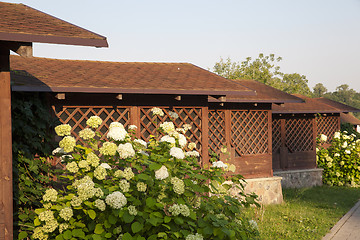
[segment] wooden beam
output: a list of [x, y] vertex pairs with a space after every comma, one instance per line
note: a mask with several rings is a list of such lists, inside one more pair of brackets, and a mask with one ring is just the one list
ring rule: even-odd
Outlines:
[[32, 43], [30, 42], [16, 42], [4, 41], [0, 41], [0, 46], [7, 48], [23, 57], [33, 57], [33, 50]]
[[11, 240], [13, 239], [13, 197], [12, 174], [12, 148], [11, 125], [11, 99], [10, 76], [10, 64], [9, 57], [10, 53], [9, 49], [0, 45], [0, 216], [4, 216], [0, 220], [0, 234], [4, 235], [0, 237], [0, 239]]
[[209, 136], [208, 132], [209, 130], [208, 126], [209, 122], [208, 111], [208, 107], [202, 107], [201, 122], [201, 129], [202, 137], [201, 141], [202, 147], [202, 166], [207, 165], [209, 166]]

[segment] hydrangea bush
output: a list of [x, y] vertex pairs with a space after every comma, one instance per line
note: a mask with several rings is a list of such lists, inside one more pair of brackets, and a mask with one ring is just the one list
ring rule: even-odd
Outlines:
[[360, 187], [360, 140], [356, 139], [355, 135], [351, 134], [350, 135], [345, 131], [341, 132], [335, 132], [330, 146], [325, 149], [324, 145], [327, 140], [326, 135], [322, 135], [318, 138], [317, 159], [318, 168], [319, 167], [324, 169], [323, 174], [323, 183], [328, 185], [343, 186]]
[[[43, 197], [43, 207], [36, 210], [37, 216], [34, 221], [35, 227], [32, 238], [37, 239], [98, 239], [184, 239], [189, 240], [212, 239], [257, 239], [258, 231], [253, 222], [246, 219], [242, 213], [243, 208], [255, 203], [255, 196], [245, 195], [242, 190], [238, 196], [230, 196], [227, 192], [218, 190], [234, 187], [242, 188], [242, 176], [236, 175], [225, 178], [228, 165], [219, 161], [211, 166], [200, 166], [196, 143], [189, 143], [184, 135], [190, 127], [175, 129], [173, 122], [165, 122], [160, 125], [159, 132], [164, 136], [158, 141], [154, 135], [148, 143], [135, 137], [136, 126], [130, 125], [127, 132], [123, 125], [117, 122], [111, 123], [107, 136], [108, 141], [99, 141], [101, 135], [97, 129], [103, 123], [99, 117], [93, 116], [87, 122], [88, 127], [78, 134], [87, 142], [86, 146], [77, 145], [74, 137], [70, 136], [70, 129], [68, 125], [60, 125], [55, 129], [58, 135], [63, 137], [59, 144], [62, 149], [55, 152], [67, 152], [61, 157], [66, 163], [66, 171], [62, 174], [63, 182], [63, 189], [48, 189]], [[155, 108], [152, 114], [163, 115], [162, 109]], [[172, 113], [173, 118], [178, 117]]]

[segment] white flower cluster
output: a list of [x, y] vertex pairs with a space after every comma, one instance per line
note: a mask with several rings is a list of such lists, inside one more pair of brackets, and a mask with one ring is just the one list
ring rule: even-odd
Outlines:
[[106, 205], [104, 201], [100, 199], [96, 199], [94, 203], [94, 206], [98, 208], [99, 210], [104, 211], [106, 209]]
[[176, 119], [180, 116], [175, 112], [169, 111], [168, 113], [171, 118]]
[[249, 220], [249, 224], [252, 229], [257, 230], [258, 228], [257, 222], [254, 220]]
[[[117, 141], [122, 141], [126, 138], [127, 134], [127, 133], [123, 126], [121, 124], [121, 127], [115, 127], [117, 126], [110, 127], [109, 131], [107, 135], [107, 138], [110, 139]], [[122, 123], [117, 123], [120, 124]]]
[[85, 169], [83, 170], [88, 171], [91, 169], [89, 163], [85, 160], [81, 160], [81, 162], [80, 160], [78, 164], [79, 168]]
[[[53, 212], [49, 210], [42, 212], [39, 215], [39, 220], [45, 222], [45, 225], [42, 227], [37, 230], [40, 231], [47, 233], [53, 232], [58, 226], [59, 225], [57, 221], [54, 217]], [[34, 236], [36, 232], [37, 231], [34, 231]], [[35, 238], [37, 237], [32, 236]], [[41, 235], [40, 232], [39, 235]], [[40, 237], [39, 239], [41, 239]]]
[[107, 174], [106, 169], [104, 167], [100, 166], [98, 166], [94, 171], [94, 177], [98, 179], [98, 180], [102, 180], [105, 179], [105, 178]]
[[88, 140], [94, 137], [95, 136], [95, 132], [89, 128], [86, 128], [82, 130], [79, 133], [79, 135], [82, 139], [87, 140]]
[[155, 107], [154, 106], [151, 110], [151, 111], [153, 115], [164, 116], [164, 111], [163, 113], [162, 109]]
[[55, 127], [55, 131], [58, 136], [66, 136], [71, 134], [71, 126], [68, 124], [62, 124], [60, 125], [59, 125]]
[[171, 146], [175, 146], [176, 141], [175, 138], [168, 135], [163, 136], [160, 140], [160, 142], [166, 142], [170, 143]]
[[191, 129], [193, 127], [189, 124], [185, 124], [182, 126], [185, 131], [185, 132]]
[[199, 152], [198, 152], [195, 150], [191, 151], [189, 151], [185, 153], [185, 156], [190, 157], [199, 157], [200, 156]]
[[161, 168], [156, 171], [155, 172], [155, 178], [159, 180], [163, 180], [167, 178], [168, 176], [169, 178], [169, 174], [167, 169], [166, 166], [163, 165]]
[[84, 201], [95, 196], [97, 197], [101, 197], [104, 195], [103, 191], [99, 188], [95, 188], [95, 185], [91, 178], [89, 176], [85, 176], [85, 177], [79, 180], [75, 180], [73, 184], [72, 184], [77, 190], [78, 196], [81, 201]]
[[186, 205], [182, 204], [174, 204], [168, 208], [169, 212], [174, 216], [177, 216], [181, 214], [182, 215], [186, 217], [190, 216], [190, 211], [188, 207]]
[[183, 181], [183, 180], [180, 179], [176, 177], [172, 177], [171, 180], [171, 184], [173, 185], [173, 189], [175, 193], [179, 194], [179, 195], [184, 193], [185, 189], [185, 185]]
[[57, 201], [57, 197], [58, 193], [56, 190], [51, 188], [52, 189], [48, 189], [46, 190], [44, 195], [43, 196], [43, 200], [46, 202], [55, 202]]
[[132, 167], [128, 167], [126, 168], [125, 168], [122, 174], [122, 175], [126, 180], [130, 180], [135, 176], [131, 168]]
[[127, 201], [126, 197], [121, 193], [121, 192], [117, 191], [108, 195], [105, 200], [107, 205], [108, 205], [114, 209], [120, 209], [124, 206], [126, 205]]
[[105, 142], [99, 150], [99, 152], [103, 155], [114, 156], [116, 154], [117, 146], [115, 143], [107, 142]]
[[59, 231], [61, 234], [64, 230], [68, 229], [69, 225], [66, 223], [61, 223], [59, 226]]
[[147, 188], [147, 184], [146, 184], [142, 182], [138, 182], [137, 185], [137, 190], [140, 192], [145, 192]]
[[216, 168], [220, 168], [227, 169], [228, 167], [228, 165], [227, 165], [221, 161], [217, 161], [212, 163], [212, 167]]
[[128, 128], [128, 130], [136, 130], [137, 128], [137, 126], [135, 125], [129, 125]]
[[334, 137], [332, 138], [336, 139], [340, 139], [340, 134], [341, 136], [340, 132], [335, 132], [334, 135]]
[[98, 166], [100, 161], [98, 156], [92, 152], [91, 152], [89, 153], [88, 154], [86, 160], [90, 166], [91, 165], [92, 167], [96, 167]]
[[135, 206], [131, 205], [128, 207], [128, 211], [130, 215], [136, 216], [138, 212], [137, 211]]
[[119, 185], [119, 186], [123, 193], [124, 192], [128, 192], [130, 189], [130, 184], [127, 180], [123, 179], [124, 180], [120, 180]]
[[70, 172], [73, 173], [77, 173], [79, 169], [79, 168], [76, 162], [74, 161], [71, 162], [66, 165], [66, 169]]
[[135, 139], [133, 142], [140, 145], [141, 146], [145, 147], [146, 149], [147, 147], [147, 143], [143, 140], [139, 139]]
[[321, 134], [320, 137], [320, 141], [322, 142], [326, 142], [327, 140], [327, 136], [323, 134]]
[[74, 137], [70, 136], [66, 136], [59, 142], [59, 146], [64, 149], [65, 152], [72, 152], [76, 144], [76, 141]]
[[119, 144], [119, 146], [117, 148], [117, 152], [118, 152], [121, 159], [124, 159], [129, 158], [135, 156], [135, 149], [134, 151], [133, 147], [131, 143], [127, 143], [123, 144]]
[[185, 155], [182, 149], [177, 147], [172, 147], [170, 150], [170, 155], [178, 159], [184, 159], [185, 157]]
[[91, 116], [86, 122], [87, 125], [95, 129], [99, 127], [102, 123], [102, 119], [100, 117], [96, 116]]
[[160, 128], [162, 128], [162, 130], [166, 133], [168, 133], [172, 131], [175, 131], [175, 127], [173, 123], [174, 122], [162, 122], [164, 123], [160, 124]]
[[201, 234], [197, 233], [195, 234], [191, 234], [187, 235], [186, 239], [184, 240], [203, 240], [203, 236]]
[[195, 149], [196, 147], [196, 143], [192, 142], [191, 141], [188, 145], [188, 149], [191, 150]]
[[66, 208], [61, 209], [59, 213], [59, 216], [65, 220], [65, 221], [69, 221], [73, 215], [73, 210], [69, 207], [64, 207]]
[[183, 148], [185, 147], [187, 143], [187, 139], [186, 138], [183, 134], [179, 134], [178, 139], [180, 147]]
[[58, 147], [52, 151], [52, 155], [55, 155], [53, 156], [57, 155], [61, 155], [66, 154], [66, 153], [63, 148]]
[[111, 166], [107, 163], [101, 163], [100, 166], [106, 169], [111, 169]]

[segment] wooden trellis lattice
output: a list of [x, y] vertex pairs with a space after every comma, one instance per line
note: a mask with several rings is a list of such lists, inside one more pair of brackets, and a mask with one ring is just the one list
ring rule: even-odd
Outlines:
[[281, 120], [279, 119], [274, 119], [273, 117], [272, 128], [272, 152], [278, 152], [281, 146]]
[[[201, 114], [201, 108], [191, 107], [175, 107], [171, 109], [164, 107], [159, 107], [164, 111], [164, 116], [154, 116], [151, 111], [152, 107], [140, 107], [140, 138], [146, 141], [149, 141], [151, 135], [156, 135], [156, 130], [162, 122], [166, 121], [170, 121], [171, 118], [169, 114], [170, 111], [177, 113], [179, 117], [174, 121], [173, 119], [174, 124], [176, 128], [181, 128], [185, 124], [190, 124], [191, 129], [187, 131], [185, 135], [190, 142], [196, 143], [197, 149], [201, 155], [202, 146], [201, 142], [202, 138], [202, 134], [201, 129], [202, 125]], [[162, 136], [158, 136], [159, 139]]]
[[309, 151], [313, 150], [313, 131], [312, 120], [310, 119], [301, 119], [296, 118], [292, 119], [287, 119], [285, 124], [286, 140], [285, 138], [286, 145], [290, 152], [296, 152]]
[[327, 136], [328, 138], [327, 142], [331, 142], [332, 139], [335, 132], [339, 130], [339, 117], [337, 116], [321, 116], [316, 118], [317, 130], [317, 135], [323, 134]]
[[79, 137], [78, 132], [87, 127], [86, 122], [91, 116], [98, 116], [104, 121], [99, 128], [100, 132], [103, 134], [102, 139], [106, 139], [106, 134], [111, 123], [116, 121], [122, 123], [126, 128], [130, 123], [130, 113], [128, 107], [98, 106], [62, 106], [62, 110], [57, 111], [55, 106], [53, 106], [53, 110], [55, 114], [59, 119], [61, 123], [65, 124], [69, 124], [72, 128], [72, 133], [76, 140], [81, 141], [84, 145], [84, 141]]
[[222, 146], [226, 145], [225, 126], [225, 111], [223, 110], [209, 110], [208, 119], [209, 117], [209, 149], [215, 153], [219, 153]]
[[237, 111], [233, 110], [235, 111], [231, 111], [231, 143], [235, 150], [235, 155], [237, 156], [255, 154], [263, 154], [268, 152], [268, 111]]

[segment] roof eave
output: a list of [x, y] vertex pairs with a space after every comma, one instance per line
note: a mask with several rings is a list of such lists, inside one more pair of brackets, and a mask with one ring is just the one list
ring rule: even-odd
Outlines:
[[102, 38], [103, 39], [91, 38], [68, 37], [53, 36], [51, 35], [40, 35], [30, 34], [12, 33], [0, 32], [0, 40], [6, 41], [25, 42], [29, 42], [50, 43], [55, 44], [78, 45], [83, 46], [104, 47], [108, 47], [108, 43], [106, 37], [101, 36]]

